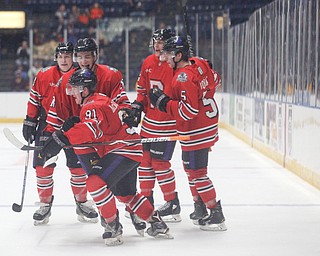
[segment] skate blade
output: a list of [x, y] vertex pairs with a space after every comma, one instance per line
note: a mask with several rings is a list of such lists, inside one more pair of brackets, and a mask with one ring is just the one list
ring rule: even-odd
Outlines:
[[123, 239], [121, 235], [113, 238], [107, 238], [103, 240], [105, 240], [105, 244], [108, 246], [117, 246], [123, 244]]
[[223, 223], [217, 224], [211, 224], [201, 225], [200, 228], [201, 230], [208, 231], [226, 231], [227, 229], [227, 228], [224, 222]]
[[144, 229], [140, 230], [136, 230], [137, 234], [142, 237], [144, 237], [144, 233], [145, 233]]
[[125, 217], [129, 219], [131, 218], [130, 215], [131, 214], [127, 211], [125, 211]]
[[201, 225], [199, 224], [199, 220], [192, 220], [192, 223], [197, 226]]
[[167, 233], [163, 234], [158, 234], [154, 236], [152, 236], [156, 239], [174, 239], [174, 238], [171, 234]]
[[81, 215], [77, 215], [77, 219], [79, 222], [86, 223], [98, 223], [98, 218], [86, 218], [85, 216]]
[[163, 233], [152, 234], [150, 229], [151, 228], [147, 229], [146, 233], [150, 236], [157, 239], [173, 239], [174, 237], [169, 233], [169, 229], [167, 227], [166, 231], [165, 229]]
[[40, 226], [48, 224], [49, 220], [49, 218], [45, 218], [45, 219], [41, 221], [35, 220], [34, 221], [34, 226]]
[[180, 214], [177, 214], [173, 215], [161, 216], [162, 220], [167, 223], [176, 223], [181, 222], [182, 219], [181, 218]]

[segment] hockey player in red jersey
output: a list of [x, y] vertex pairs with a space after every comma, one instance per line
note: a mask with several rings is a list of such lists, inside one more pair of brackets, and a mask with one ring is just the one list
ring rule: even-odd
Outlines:
[[[160, 60], [159, 57], [165, 40], [170, 38], [176, 34], [170, 29], [157, 29], [152, 36], [150, 46], [153, 47], [154, 53], [146, 58], [142, 65], [140, 74], [136, 84], [137, 97], [132, 106], [133, 113], [137, 117], [135, 127], [141, 122], [141, 111], [145, 113], [142, 122], [140, 135], [147, 138], [156, 137], [172, 136], [176, 135], [176, 121], [166, 113], [160, 111], [151, 104], [148, 98], [149, 89], [158, 88], [162, 90], [167, 94], [171, 96], [171, 83], [173, 76], [173, 71], [167, 63]], [[170, 163], [176, 142], [171, 140], [171, 142], [151, 143], [147, 143], [143, 145], [143, 156], [142, 161], [138, 169], [141, 193], [154, 203], [153, 195], [153, 191], [155, 184], [155, 180], [157, 180], [164, 197], [166, 203], [158, 209], [159, 213], [165, 221], [177, 222], [181, 221], [180, 212], [180, 204], [176, 190], [175, 175]]]
[[[58, 86], [55, 90], [53, 99], [49, 109], [47, 121], [48, 123], [46, 130], [52, 133], [53, 132], [60, 129], [66, 130], [76, 122], [77, 122], [80, 111], [80, 106], [77, 104], [72, 96], [66, 94], [66, 88], [70, 77], [76, 70], [88, 68], [97, 74], [97, 84], [95, 88], [95, 91], [106, 95], [119, 105], [123, 112], [130, 112], [130, 103], [125, 90], [123, 79], [121, 72], [110, 66], [95, 63], [98, 61], [98, 47], [94, 39], [90, 38], [84, 38], [78, 40], [74, 48], [74, 61], [78, 63], [79, 67], [71, 70], [62, 77], [58, 82]], [[136, 222], [138, 221], [135, 216], [131, 216], [132, 221], [136, 228]], [[129, 115], [124, 115], [124, 122], [131, 123], [131, 119], [125, 117]], [[82, 171], [84, 175], [84, 170], [82, 170]]]
[[[194, 223], [200, 225], [201, 230], [208, 230], [219, 231], [226, 230], [225, 221], [221, 206], [220, 201], [216, 202], [216, 192], [211, 180], [207, 175], [208, 155], [210, 149], [218, 140], [218, 109], [214, 97], [216, 88], [220, 83], [220, 79], [217, 73], [212, 70], [206, 60], [198, 58], [189, 58], [189, 47], [187, 41], [184, 37], [176, 36], [166, 40], [161, 56], [162, 55], [170, 66], [176, 71], [172, 81], [172, 96], [167, 95], [161, 90], [157, 88], [149, 91], [150, 102], [160, 110], [167, 113], [177, 120], [177, 130], [179, 135], [188, 135], [192, 137], [187, 141], [181, 141], [183, 166], [188, 176], [189, 184], [194, 201], [195, 210], [190, 216]], [[209, 215], [207, 212], [207, 207], [209, 210]]]
[[[106, 146], [86, 147], [77, 147], [75, 150], [82, 165], [88, 176], [87, 183], [87, 187], [99, 210], [101, 218], [101, 223], [105, 230], [102, 236], [107, 245], [118, 245], [123, 243], [122, 234], [122, 226], [119, 220], [119, 213], [116, 206], [115, 195], [119, 201], [125, 203], [128, 208], [142, 219], [150, 223], [150, 227], [147, 230], [147, 234], [153, 237], [171, 238], [168, 233], [169, 229], [166, 224], [162, 221], [157, 211], [155, 211], [149, 200], [137, 192], [136, 186], [137, 170], [142, 154], [142, 147], [141, 143], [129, 144], [119, 143]], [[133, 129], [123, 122], [122, 117], [124, 113], [120, 110], [119, 105], [105, 95], [96, 93], [97, 78], [93, 71], [89, 69], [81, 69], [73, 73], [69, 80], [67, 88], [67, 93], [75, 98], [75, 103], [81, 106], [80, 121], [64, 131], [60, 130], [53, 133], [53, 135], [45, 144], [41, 154], [47, 157], [58, 154], [62, 147], [66, 145], [75, 144], [120, 140], [139, 139], [140, 137]]]
[[74, 61], [78, 63], [79, 67], [71, 70], [67, 73], [59, 80], [57, 88], [54, 93], [54, 97], [48, 113], [47, 123], [49, 124], [46, 130], [52, 132], [58, 129], [61, 129], [62, 125], [67, 118], [71, 116], [78, 116], [81, 108], [75, 102], [73, 98], [65, 93], [68, 81], [72, 74], [78, 69], [88, 68], [94, 71], [98, 79], [96, 91], [105, 94], [112, 99], [123, 108], [130, 108], [130, 102], [125, 91], [124, 84], [121, 72], [110, 66], [99, 64], [96, 63], [98, 58], [98, 47], [94, 39], [90, 38], [84, 38], [78, 40], [74, 48]]
[[[57, 83], [61, 76], [73, 68], [73, 44], [69, 42], [65, 43], [59, 43], [55, 50], [54, 59], [57, 63], [57, 65], [44, 68], [38, 73], [34, 80], [30, 93], [29, 100], [27, 106], [27, 115], [23, 124], [23, 135], [25, 139], [31, 143], [35, 140], [35, 145], [43, 145], [44, 141], [48, 138], [48, 134], [43, 131], [46, 125], [47, 116], [52, 99]], [[33, 217], [35, 225], [44, 224], [48, 223], [51, 212], [51, 207], [53, 199], [53, 180], [54, 164], [47, 167], [43, 167], [44, 163], [44, 159], [35, 150], [33, 166], [36, 170], [37, 182], [37, 189], [40, 201], [40, 208], [34, 213]], [[98, 215], [87, 200], [87, 191], [85, 185], [86, 177], [77, 158], [72, 149], [65, 150], [67, 161], [67, 165], [70, 169], [71, 175], [70, 183], [77, 205], [77, 211], [79, 221], [85, 221], [83, 216], [80, 211], [84, 209], [88, 212], [91, 222], [98, 222]]]

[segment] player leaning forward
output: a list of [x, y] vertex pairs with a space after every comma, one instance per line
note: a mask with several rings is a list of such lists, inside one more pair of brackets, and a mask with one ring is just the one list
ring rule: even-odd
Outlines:
[[214, 99], [215, 90], [220, 83], [219, 75], [211, 68], [206, 60], [199, 58], [189, 58], [189, 45], [184, 37], [177, 36], [166, 40], [162, 52], [162, 56], [175, 71], [172, 83], [172, 98], [168, 97], [164, 92], [159, 89], [150, 90], [149, 95], [151, 103], [162, 111], [166, 112], [177, 120], [176, 124], [179, 135], [187, 135], [192, 137], [187, 141], [181, 141], [183, 166], [188, 176], [190, 190], [194, 200], [195, 211], [190, 216], [195, 224], [199, 224], [201, 229], [217, 231], [226, 230], [225, 221], [221, 206], [220, 201], [216, 202], [216, 192], [212, 182], [207, 175], [208, 155], [211, 146], [213, 146], [218, 139], [218, 109]]
[[[141, 160], [142, 152], [142, 147], [141, 143], [129, 144], [122, 143], [105, 146], [101, 146], [81, 148], [76, 148], [75, 151], [82, 165], [88, 176], [87, 183], [87, 187], [99, 210], [102, 225], [105, 229], [103, 236], [107, 245], [117, 245], [123, 243], [122, 236], [122, 226], [119, 220], [119, 213], [116, 206], [115, 196], [128, 207], [131, 211], [142, 219], [148, 222], [150, 226], [147, 230], [147, 234], [153, 237], [173, 238], [168, 233], [169, 229], [147, 198], [138, 193], [136, 188], [137, 168]], [[97, 82], [97, 78], [94, 72], [89, 69], [80, 69], [73, 73], [69, 80], [67, 87], [67, 93], [75, 98], [75, 102], [81, 106], [80, 117], [80, 122], [75, 124], [67, 130], [63, 131], [55, 131], [51, 139], [46, 142], [42, 151], [43, 157], [58, 154], [64, 145], [118, 140], [139, 139], [140, 137], [135, 131], [122, 121], [122, 117], [123, 113], [118, 104], [105, 95], [99, 93], [95, 93]]]
[[[77, 42], [74, 48], [74, 59], [77, 63], [78, 67], [71, 70], [62, 76], [58, 83], [58, 85], [54, 91], [53, 99], [48, 112], [46, 131], [53, 132], [61, 129], [65, 131], [79, 121], [79, 115], [81, 107], [75, 102], [74, 97], [66, 94], [67, 85], [72, 74], [74, 74], [77, 70], [88, 68], [94, 72], [97, 78], [97, 83], [95, 87], [95, 92], [104, 94], [113, 100], [126, 113], [130, 108], [130, 102], [127, 96], [124, 85], [122, 73], [115, 68], [107, 65], [97, 64], [98, 56], [98, 46], [93, 38], [80, 38]], [[139, 234], [143, 228], [144, 223], [139, 220], [133, 215], [131, 215], [133, 225], [134, 225]], [[128, 117], [128, 116], [123, 119], [125, 123]], [[83, 171], [83, 176], [78, 177], [85, 177], [85, 171]], [[86, 216], [90, 219], [90, 214]], [[85, 182], [81, 183], [85, 186]]]

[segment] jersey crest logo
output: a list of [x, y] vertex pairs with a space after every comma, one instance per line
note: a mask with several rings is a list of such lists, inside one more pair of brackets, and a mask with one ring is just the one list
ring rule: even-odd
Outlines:
[[144, 71], [147, 73], [151, 73], [152, 72], [152, 68], [148, 68]]
[[53, 96], [52, 99], [50, 106], [50, 107], [54, 108], [55, 106], [55, 96]]
[[186, 82], [188, 79], [187, 74], [184, 72], [183, 72], [179, 74], [177, 78], [177, 81], [182, 82]]
[[58, 81], [56, 85], [56, 87], [59, 87], [60, 86], [62, 81], [62, 76]]

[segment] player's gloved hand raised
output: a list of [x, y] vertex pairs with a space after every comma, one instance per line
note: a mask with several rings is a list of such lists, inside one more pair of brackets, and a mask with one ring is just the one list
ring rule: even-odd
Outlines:
[[65, 132], [72, 128], [75, 124], [80, 122], [80, 120], [79, 116], [72, 116], [67, 119], [65, 121], [62, 126], [62, 131]]
[[123, 122], [127, 124], [130, 127], [138, 127], [141, 121], [141, 114], [144, 108], [142, 104], [139, 102], [135, 100], [131, 105], [132, 109], [131, 110], [127, 108], [121, 109], [124, 113], [123, 118]]
[[150, 102], [161, 111], [163, 112], [167, 112], [166, 109], [167, 104], [169, 100], [172, 100], [160, 89], [156, 88], [149, 90], [149, 94]]
[[22, 130], [23, 136], [26, 141], [30, 141], [31, 144], [35, 139], [36, 131], [38, 124], [38, 118], [32, 118], [27, 115], [23, 122], [23, 128]]
[[70, 145], [70, 143], [67, 137], [60, 131], [56, 131], [52, 133], [52, 136], [47, 139], [41, 151], [41, 156], [47, 159], [57, 155], [65, 145]]
[[136, 118], [133, 114], [132, 110], [128, 108], [123, 108], [120, 110], [122, 113], [122, 121], [130, 127], [132, 127], [136, 125], [136, 121], [135, 120]]

